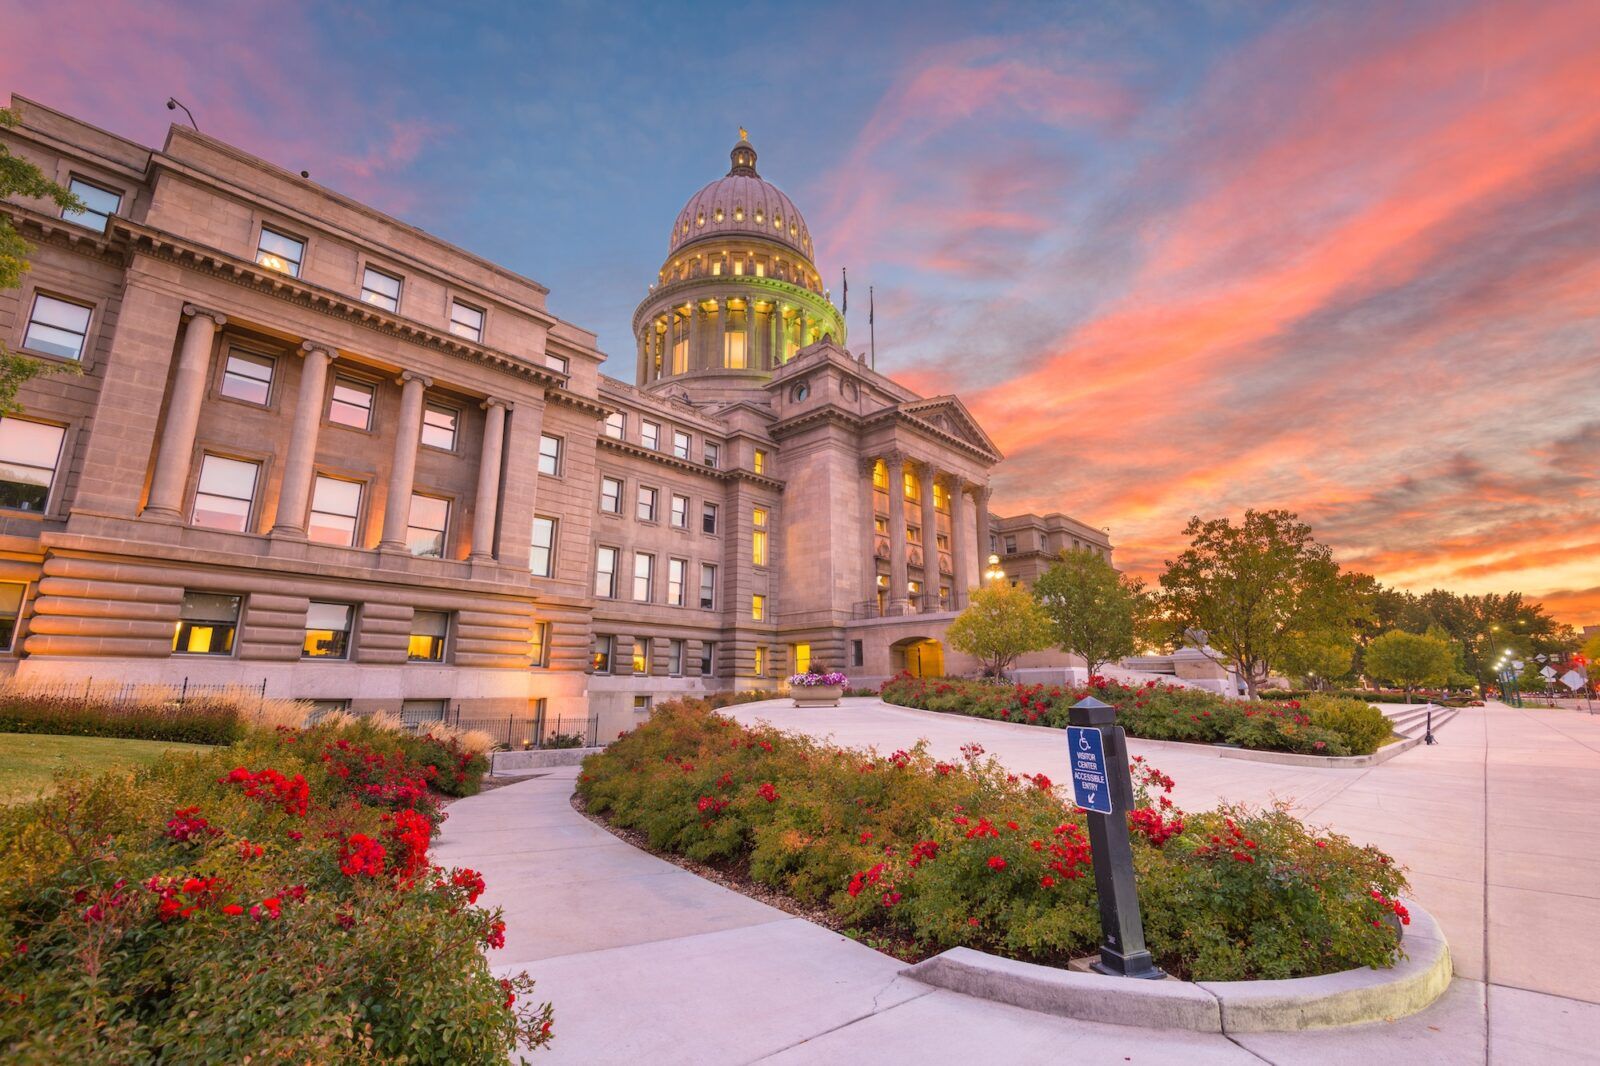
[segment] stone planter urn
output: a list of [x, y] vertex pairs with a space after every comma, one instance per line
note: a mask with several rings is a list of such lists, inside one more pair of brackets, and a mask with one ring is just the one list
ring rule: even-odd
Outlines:
[[800, 708], [831, 707], [838, 706], [844, 690], [842, 685], [818, 685], [816, 686], [792, 686], [791, 693], [795, 706]]

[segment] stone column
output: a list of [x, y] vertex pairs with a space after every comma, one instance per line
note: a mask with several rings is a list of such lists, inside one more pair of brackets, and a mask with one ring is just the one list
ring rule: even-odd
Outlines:
[[491, 396], [482, 406], [486, 412], [484, 434], [477, 481], [470, 559], [484, 561], [493, 558], [495, 543], [495, 528], [500, 490], [500, 482], [507, 402]]
[[864, 527], [864, 557], [863, 596], [875, 606], [877, 594], [877, 579], [875, 516], [875, 492], [873, 481], [877, 460], [875, 456], [863, 457], [859, 465], [862, 478], [861, 505]]
[[952, 561], [952, 609], [959, 610], [965, 605], [969, 584], [969, 568], [964, 546], [964, 512], [965, 486], [959, 477], [954, 477], [948, 495], [950, 514], [950, 530]]
[[501, 566], [526, 570], [529, 564], [533, 522], [538, 496], [537, 456], [544, 411], [543, 396], [537, 394], [518, 402], [510, 408], [504, 450], [509, 455], [499, 510], [499, 526], [495, 554]]
[[906, 613], [909, 605], [908, 594], [907, 552], [904, 499], [904, 457], [896, 452], [885, 457], [888, 481], [890, 560], [890, 585], [888, 601], [888, 613], [895, 615]]
[[699, 332], [696, 327], [696, 319], [698, 315], [697, 301], [690, 301], [685, 316], [684, 330], [686, 345], [685, 366], [686, 370], [691, 371], [699, 368], [696, 346]]
[[419, 442], [424, 394], [433, 381], [415, 372], [407, 371], [400, 376], [403, 387], [401, 413], [397, 426], [380, 549], [405, 552], [411, 499], [413, 489], [417, 450]]
[[781, 306], [775, 299], [771, 305], [768, 317], [766, 333], [766, 368], [775, 369], [781, 365]]
[[707, 366], [713, 368], [725, 368], [727, 364], [727, 346], [726, 342], [728, 311], [726, 298], [720, 298], [715, 303], [715, 328], [711, 331], [713, 350]]
[[986, 567], [988, 555], [992, 554], [990, 546], [989, 511], [990, 489], [984, 485], [975, 485], [973, 493], [976, 510], [976, 522], [978, 545], [978, 557], [981, 567]]
[[272, 535], [294, 539], [305, 539], [308, 508], [328, 369], [333, 354], [330, 347], [307, 341], [301, 345], [303, 358], [301, 378]]
[[931, 462], [924, 462], [922, 466], [921, 494], [922, 498], [922, 531], [924, 604], [937, 605], [941, 581], [937, 543], [937, 515], [934, 488], [939, 473]]
[[174, 523], [183, 521], [182, 507], [208, 376], [211, 352], [218, 329], [227, 323], [224, 315], [192, 305], [184, 305], [183, 314], [191, 317], [181, 348], [165, 424], [159, 443], [156, 464], [144, 513], [145, 517]]

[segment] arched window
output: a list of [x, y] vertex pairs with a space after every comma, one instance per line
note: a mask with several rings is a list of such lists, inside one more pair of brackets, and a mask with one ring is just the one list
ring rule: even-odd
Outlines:
[[740, 205], [736, 205], [734, 211], [734, 217], [735, 221], [744, 221], [744, 208]]
[[714, 216], [714, 221], [719, 223], [724, 220], [724, 213], [723, 208], [719, 207], [715, 209]]
[[703, 212], [699, 212], [696, 217], [696, 226], [703, 226], [705, 222], [705, 217]]

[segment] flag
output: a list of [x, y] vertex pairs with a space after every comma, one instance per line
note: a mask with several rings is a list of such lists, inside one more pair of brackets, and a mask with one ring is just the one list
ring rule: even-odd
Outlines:
[[843, 296], [842, 301], [841, 314], [847, 314], [848, 308], [848, 279], [847, 268], [841, 268], [843, 280]]
[[873, 324], [874, 320], [874, 310], [873, 287], [869, 285], [869, 319], [868, 317], [869, 326]]

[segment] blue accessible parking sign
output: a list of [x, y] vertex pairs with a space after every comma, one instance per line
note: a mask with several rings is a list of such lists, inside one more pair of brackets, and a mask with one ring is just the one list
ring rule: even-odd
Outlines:
[[1101, 729], [1096, 728], [1068, 726], [1067, 730], [1072, 771], [1073, 798], [1076, 806], [1081, 809], [1106, 814], [1113, 813], [1113, 803], [1110, 790]]

